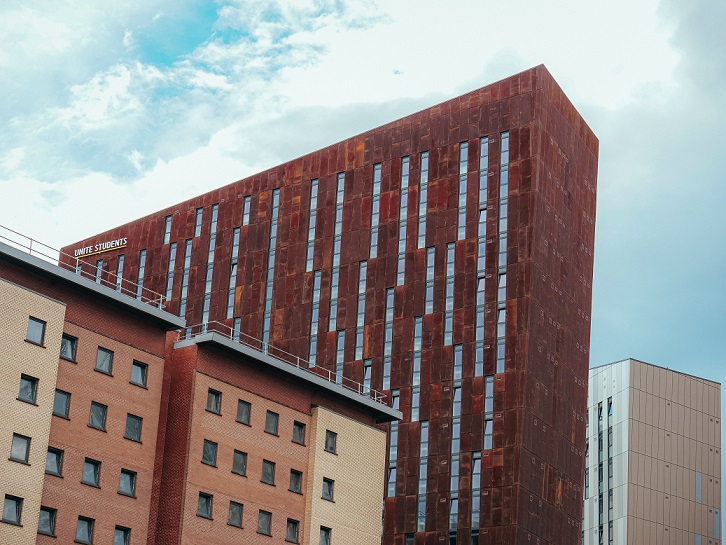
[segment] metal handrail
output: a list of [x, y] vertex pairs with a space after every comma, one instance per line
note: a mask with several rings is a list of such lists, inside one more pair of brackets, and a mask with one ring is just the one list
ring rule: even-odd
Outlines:
[[320, 377], [341, 387], [379, 403], [384, 404], [385, 394], [346, 377], [339, 376], [327, 369], [311, 365], [309, 361], [266, 342], [234, 329], [226, 324], [216, 321], [190, 326], [179, 332], [179, 340], [188, 340], [207, 333], [218, 333], [231, 340], [239, 343], [256, 351], [267, 355], [277, 360]]
[[[91, 280], [101, 285], [147, 304], [163, 309], [164, 307], [165, 296], [122, 277], [118, 277], [115, 273], [108, 271], [96, 277], [96, 264], [68, 254], [21, 233], [0, 224], [0, 240], [5, 242], [12, 247], [42, 259], [53, 265], [72, 271], [80, 276]], [[84, 270], [83, 264], [88, 264], [92, 272]], [[61, 257], [68, 258], [69, 262], [63, 261]]]

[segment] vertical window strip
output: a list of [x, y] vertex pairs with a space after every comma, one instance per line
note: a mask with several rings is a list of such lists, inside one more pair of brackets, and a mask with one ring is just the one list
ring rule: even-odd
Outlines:
[[475, 314], [475, 376], [482, 376], [483, 372], [484, 356], [485, 311], [485, 276], [480, 276], [477, 280], [477, 288]]
[[462, 240], [466, 238], [466, 215], [467, 193], [467, 181], [468, 159], [468, 142], [462, 142], [459, 146], [459, 189], [458, 212], [458, 220], [457, 239]]
[[381, 170], [381, 164], [374, 164], [373, 181], [373, 187], [371, 207], [371, 228], [370, 259], [377, 258], [380, 205]]
[[485, 298], [486, 256], [487, 217], [488, 176], [489, 142], [488, 137], [482, 137], [480, 141], [479, 170], [479, 200], [477, 254], [477, 289], [475, 315], [475, 376], [482, 376], [484, 364], [484, 328], [485, 310], [484, 306]]
[[357, 306], [356, 340], [355, 359], [358, 360], [363, 358], [364, 331], [365, 317], [366, 293], [367, 261], [361, 261], [359, 265], [358, 301]]
[[386, 293], [385, 321], [384, 326], [384, 351], [383, 370], [382, 389], [386, 390], [390, 389], [391, 362], [392, 356], [393, 323], [394, 311], [394, 288], [387, 288]]
[[433, 312], [434, 286], [435, 260], [435, 247], [427, 247], [426, 264], [426, 280], [425, 303], [425, 314], [429, 314]]
[[396, 285], [403, 285], [405, 278], [405, 264], [406, 252], [407, 230], [408, 202], [409, 184], [410, 157], [407, 156], [402, 158], [401, 169], [400, 200], [399, 225], [398, 260], [397, 271], [397, 281]]
[[[389, 458], [388, 467], [387, 490], [387, 496], [391, 497], [395, 496], [396, 480], [397, 451], [398, 449], [398, 420], [390, 423], [389, 446]], [[399, 405], [399, 390], [394, 390], [391, 392], [392, 406], [396, 410]]]
[[203, 212], [203, 208], [197, 208], [196, 210], [195, 223], [195, 232], [194, 236], [197, 237], [201, 235], [202, 222]]
[[143, 288], [145, 272], [146, 258], [146, 249], [140, 251], [139, 265], [137, 286], [136, 293], [136, 298], [141, 300], [142, 296]]
[[243, 211], [242, 226], [249, 225], [250, 217], [251, 200], [251, 196], [245, 196], [244, 198]]
[[487, 376], [485, 379], [485, 392], [484, 415], [484, 450], [492, 450], [492, 436], [494, 407], [494, 376]]
[[321, 275], [321, 270], [314, 271], [314, 276], [312, 298], [311, 326], [310, 331], [310, 347], [308, 359], [308, 367], [315, 367], [316, 363], [318, 336], [319, 311], [320, 303]]
[[265, 294], [265, 303], [263, 317], [263, 330], [262, 341], [265, 349], [269, 341], [272, 304], [275, 260], [279, 210], [280, 194], [280, 189], [274, 189], [272, 195], [272, 210], [270, 228], [270, 236]]
[[212, 206], [212, 211], [210, 225], [210, 235], [208, 253], [208, 258], [206, 267], [205, 286], [202, 321], [205, 331], [209, 318], [213, 273], [214, 260], [216, 245], [216, 235], [218, 219], [218, 203]]
[[508, 193], [509, 147], [509, 132], [502, 132], [501, 137], [499, 193], [499, 245], [498, 266], [499, 270], [498, 283], [497, 326], [496, 351], [496, 373], [504, 372], [505, 368], [506, 299], [506, 285], [507, 247], [508, 239], [507, 235]]
[[417, 522], [417, 531], [421, 532], [426, 530], [426, 498], [427, 482], [428, 460], [428, 438], [429, 432], [428, 425], [428, 421], [422, 421], [420, 425], [420, 441], [419, 464], [418, 495], [417, 503], [418, 507]]
[[116, 280], [115, 287], [116, 291], [121, 291], [122, 287], [123, 274], [124, 264], [125, 259], [124, 254], [120, 254], [118, 257], [116, 273]]
[[372, 359], [365, 359], [363, 365], [363, 395], [370, 395], [371, 380], [372, 364]]
[[342, 384], [343, 380], [344, 360], [345, 331], [346, 330], [338, 330], [337, 333], [336, 354], [336, 358], [335, 379], [336, 384]]
[[238, 341], [240, 341], [241, 322], [241, 318], [239, 317], [235, 317], [233, 323], [233, 329], [232, 336], [233, 340]]
[[170, 246], [170, 252], [169, 263], [167, 273], [165, 300], [167, 301], [171, 300], [173, 287], [175, 266], [177, 249], [177, 243], [173, 242]]
[[481, 505], [480, 501], [481, 487], [481, 451], [472, 452], [472, 467], [471, 490], [471, 527], [472, 531], [480, 529], [480, 513]]
[[318, 179], [311, 180], [310, 209], [308, 232], [308, 238], [306, 260], [306, 272], [312, 271], [313, 267], [316, 226], [318, 200]]
[[102, 274], [103, 268], [103, 259], [100, 259], [96, 261], [95, 270], [95, 283], [101, 283]]
[[452, 414], [450, 481], [450, 500], [449, 531], [455, 534], [458, 527], [458, 499], [460, 474], [459, 470], [460, 466], [461, 417], [462, 376], [463, 370], [462, 345], [456, 345], [453, 353]]
[[165, 217], [165, 222], [164, 243], [164, 244], [168, 244], [170, 241], [171, 230], [172, 224], [172, 216], [170, 215]]
[[192, 239], [187, 239], [185, 245], [184, 267], [183, 270], [182, 286], [180, 300], [180, 308], [179, 315], [184, 318], [186, 314], [186, 305], [187, 301], [189, 280], [191, 260], [192, 244]]
[[337, 177], [336, 207], [335, 212], [335, 218], [334, 241], [331, 280], [331, 286], [329, 324], [328, 330], [332, 331], [336, 329], [337, 325], [338, 295], [340, 260], [342, 233], [343, 208], [344, 198], [345, 174], [339, 173]]
[[418, 233], [418, 243], [417, 247], [420, 249], [426, 247], [426, 224], [428, 209], [428, 199], [427, 195], [428, 191], [429, 152], [428, 151], [421, 154], [421, 169], [419, 189]]
[[448, 243], [447, 248], [446, 275], [445, 309], [444, 328], [444, 345], [451, 345], [453, 341], [453, 311], [454, 307], [455, 253], [455, 243]]
[[228, 319], [233, 317], [234, 312], [235, 300], [236, 282], [238, 271], [239, 244], [240, 240], [240, 234], [241, 228], [238, 227], [233, 229], [233, 237], [231, 258], [230, 271], [230, 277], [228, 294], [227, 317]]
[[412, 383], [411, 412], [410, 421], [416, 421], [419, 419], [420, 397], [421, 371], [422, 347], [422, 337], [423, 321], [422, 316], [414, 317], [414, 334], [412, 360]]

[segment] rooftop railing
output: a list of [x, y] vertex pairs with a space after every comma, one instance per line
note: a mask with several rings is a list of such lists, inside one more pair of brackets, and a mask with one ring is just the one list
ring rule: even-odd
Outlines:
[[385, 394], [346, 377], [340, 376], [329, 370], [321, 367], [311, 366], [310, 362], [275, 346], [236, 330], [220, 322], [213, 321], [203, 324], [199, 324], [189, 327], [179, 332], [179, 340], [191, 339], [209, 333], [218, 333], [224, 337], [275, 359], [279, 361], [315, 375], [329, 382], [379, 403], [384, 403]]
[[129, 280], [118, 276], [114, 273], [97, 268], [96, 263], [88, 260], [70, 255], [7, 227], [0, 225], [0, 241], [14, 248], [29, 254], [61, 268], [72, 271], [76, 274], [115, 291], [138, 300], [144, 303], [163, 309], [165, 300], [164, 296]]

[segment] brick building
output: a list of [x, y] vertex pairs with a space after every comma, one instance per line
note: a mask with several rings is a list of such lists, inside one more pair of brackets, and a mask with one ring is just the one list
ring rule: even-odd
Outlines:
[[391, 405], [403, 411], [403, 421], [389, 425], [383, 543], [397, 545], [447, 543], [574, 544], [580, 541], [598, 140], [542, 65], [64, 248], [63, 266], [112, 284], [116, 274], [166, 295], [168, 310], [205, 330], [206, 324], [219, 323], [231, 331], [231, 337], [248, 336], [263, 346], [295, 355], [316, 372], [330, 374], [336, 381], [384, 391]]

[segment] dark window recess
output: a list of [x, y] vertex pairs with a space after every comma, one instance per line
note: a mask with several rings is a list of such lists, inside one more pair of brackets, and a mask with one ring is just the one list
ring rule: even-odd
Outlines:
[[70, 393], [60, 390], [56, 389], [54, 398], [53, 411], [52, 410], [53, 415], [59, 416], [64, 418], [68, 418], [69, 416], [70, 399], [71, 395]]
[[296, 443], [304, 445], [305, 443], [305, 432], [306, 428], [305, 424], [295, 421], [293, 424], [293, 434], [292, 441]]
[[25, 374], [21, 374], [19, 390], [18, 395], [18, 399], [28, 403], [35, 404], [37, 396], [38, 379]]
[[135, 497], [135, 490], [137, 473], [133, 471], [126, 469], [122, 469], [120, 474], [119, 489], [119, 493], [125, 495]]
[[10, 495], [5, 495], [3, 509], [2, 521], [6, 523], [17, 525], [21, 524], [23, 502], [23, 498]]
[[292, 469], [291, 468], [290, 475], [290, 481], [289, 490], [298, 493], [302, 493], [302, 472]]
[[221, 414], [221, 409], [222, 393], [218, 391], [211, 389], [208, 389], [207, 406], [207, 410], [216, 414]]
[[241, 528], [242, 524], [243, 504], [234, 501], [230, 501], [228, 521], [229, 525]]
[[39, 319], [33, 317], [29, 317], [27, 331], [26, 340], [32, 343], [42, 346], [44, 345], [44, 339], [46, 324], [46, 322]]
[[26, 464], [28, 463], [30, 445], [31, 443], [31, 438], [29, 437], [14, 433], [12, 437], [10, 457], [10, 460]]
[[62, 467], [64, 451], [62, 450], [51, 447], [49, 447], [47, 454], [45, 472], [52, 475], [58, 476], [62, 476]]
[[242, 400], [238, 400], [237, 421], [241, 423], [249, 425], [250, 423], [251, 407], [250, 403]]
[[98, 347], [95, 369], [100, 372], [110, 375], [112, 374], [114, 352], [110, 350], [100, 347]]
[[275, 463], [267, 460], [263, 460], [262, 469], [262, 473], [261, 482], [268, 484], [274, 485], [275, 479]]
[[216, 466], [217, 456], [217, 443], [206, 439], [205, 438], [203, 446], [202, 463], [209, 465]]
[[91, 403], [89, 419], [89, 426], [100, 430], [105, 431], [106, 420], [107, 412], [107, 406], [93, 401]]
[[147, 385], [148, 365], [144, 363], [136, 361], [133, 361], [132, 366], [131, 383], [142, 387], [146, 387]]
[[294, 543], [299, 543], [299, 521], [287, 518], [286, 537], [286, 541]]
[[232, 472], [241, 475], [246, 475], [247, 459], [247, 453], [236, 450], [234, 450], [233, 459], [233, 463]]
[[84, 462], [83, 472], [82, 479], [82, 483], [97, 487], [99, 486], [101, 463], [102, 462], [86, 458]]
[[326, 478], [323, 478], [322, 498], [330, 501], [334, 501], [334, 480]]
[[212, 517], [212, 511], [213, 495], [201, 492], [200, 491], [198, 501], [198, 509], [197, 514], [198, 516], [211, 519]]
[[265, 432], [275, 435], [278, 435], [278, 430], [279, 416], [278, 414], [268, 410], [266, 414]]
[[67, 360], [74, 362], [76, 361], [77, 343], [78, 339], [69, 335], [63, 333], [61, 344], [60, 357]]
[[57, 510], [49, 507], [41, 506], [40, 510], [37, 534], [52, 536], [55, 536], [55, 526]]
[[332, 453], [337, 453], [337, 433], [333, 432], [329, 430], [326, 430], [325, 446], [325, 450]]
[[113, 545], [129, 545], [130, 541], [130, 535], [131, 529], [119, 526], [115, 526]]
[[260, 510], [258, 518], [258, 533], [266, 535], [271, 535], [271, 523], [272, 513], [266, 511]]
[[140, 442], [141, 440], [141, 436], [143, 419], [141, 417], [131, 414], [127, 414], [126, 426], [125, 433], [125, 438], [129, 439], [133, 441]]
[[77, 525], [76, 536], [75, 541], [79, 543], [86, 544], [93, 544], [93, 533], [94, 529], [95, 519], [79, 516]]

